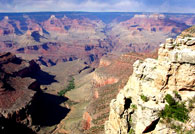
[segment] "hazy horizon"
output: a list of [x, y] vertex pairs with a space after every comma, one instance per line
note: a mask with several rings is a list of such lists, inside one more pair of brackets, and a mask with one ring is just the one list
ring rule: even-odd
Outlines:
[[0, 13], [19, 12], [71, 12], [145, 12], [166, 13], [195, 13], [195, 1], [193, 0], [106, 0], [108, 1], [102, 0], [74, 0], [70, 1], [66, 0], [25, 0], [27, 1], [19, 0], [0, 0]]
[[146, 13], [147, 15], [147, 13], [151, 14], [149, 13], [154, 14], [195, 14], [195, 11], [194, 13], [190, 12], [149, 12], [145, 11], [141, 12], [136, 11], [138, 12], [129, 11], [125, 12], [126, 11], [93, 11], [95, 12], [91, 11], [20, 11], [6, 12], [2, 12], [0, 11], [1, 14], [5, 14], [3, 13], [7, 14], [18, 13], [18, 14], [23, 13]]

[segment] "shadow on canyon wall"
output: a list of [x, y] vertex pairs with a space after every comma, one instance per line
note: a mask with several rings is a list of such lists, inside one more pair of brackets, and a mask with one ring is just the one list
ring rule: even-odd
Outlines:
[[62, 103], [63, 103], [68, 100], [67, 98], [60, 96], [58, 96], [46, 93], [40, 92], [40, 94], [39, 92], [35, 98], [35, 100], [33, 103], [32, 108], [31, 106], [32, 114], [33, 124], [35, 125], [46, 126], [50, 126], [58, 124], [61, 120], [65, 118], [65, 117], [68, 113], [70, 110], [60, 105]]
[[31, 129], [24, 125], [19, 123], [16, 123], [15, 120], [9, 120], [2, 118], [0, 118], [0, 134], [14, 134], [12, 133], [20, 134], [37, 134], [31, 130]]

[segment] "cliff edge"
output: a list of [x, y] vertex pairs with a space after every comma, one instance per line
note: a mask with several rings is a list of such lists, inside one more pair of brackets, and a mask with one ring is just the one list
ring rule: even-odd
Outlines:
[[148, 58], [143, 61], [137, 60], [133, 65], [133, 73], [130, 77], [125, 87], [118, 94], [116, 99], [112, 100], [110, 104], [110, 109], [109, 120], [105, 124], [105, 133], [108, 134], [137, 134], [146, 133], [159, 134], [182, 133], [180, 132], [189, 133], [193, 133], [195, 126], [195, 38], [192, 33], [189, 34], [192, 36], [187, 36], [189, 33], [193, 31], [194, 27], [183, 32], [185, 36], [181, 35], [174, 39], [170, 38], [166, 40], [166, 43], [160, 45], [158, 55], [158, 59], [152, 59]]
[[30, 134], [34, 133], [32, 129], [32, 120], [31, 115], [29, 111], [29, 107], [30, 107], [35, 95], [40, 88], [39, 89], [39, 84], [36, 79], [29, 77], [29, 75], [31, 75], [40, 70], [40, 66], [33, 61], [29, 62], [16, 57], [16, 56], [8, 52], [9, 53], [0, 53], [0, 133], [5, 134], [13, 133], [13, 132], [17, 133], [21, 133], [21, 132]]

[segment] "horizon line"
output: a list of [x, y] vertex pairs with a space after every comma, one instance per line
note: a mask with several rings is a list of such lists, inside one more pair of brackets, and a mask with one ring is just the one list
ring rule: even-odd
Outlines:
[[195, 14], [195, 13], [189, 12], [190, 13], [175, 12], [150, 12], [144, 11], [146, 12], [136, 11], [126, 11], [128, 12], [122, 11], [23, 11], [25, 12], [19, 11], [15, 11], [17, 12], [0, 12], [0, 14], [4, 14], [19, 13], [49, 13], [47, 12], [54, 13], [61, 13], [65, 12], [63, 13], [68, 12], [83, 13], [149, 13], [164, 14]]

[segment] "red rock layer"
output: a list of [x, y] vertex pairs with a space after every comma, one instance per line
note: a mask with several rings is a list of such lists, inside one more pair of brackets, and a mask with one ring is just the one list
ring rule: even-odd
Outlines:
[[[156, 58], [157, 54], [157, 52], [152, 52], [154, 53], [147, 53], [143, 54], [139, 53], [131, 53], [120, 56], [122, 57], [112, 56], [108, 56], [107, 58], [103, 58], [104, 61], [109, 59], [110, 63], [110, 65], [106, 66], [102, 66], [102, 64], [96, 69], [95, 73], [101, 74], [96, 76], [102, 76], [104, 75], [105, 80], [105, 84], [101, 86], [94, 85], [94, 97], [91, 102], [87, 109], [87, 111], [92, 119], [90, 124], [91, 124], [89, 129], [84, 131], [86, 134], [97, 133], [95, 134], [100, 134], [104, 132], [104, 123], [108, 118], [110, 101], [118, 94], [119, 90], [123, 88], [129, 78], [129, 77], [133, 70], [132, 64], [138, 59], [143, 60], [144, 58], [151, 57]], [[106, 83], [106, 81], [109, 81], [110, 76], [117, 78], [118, 80], [117, 82], [111, 83]], [[96, 79], [93, 80], [96, 81]]]

